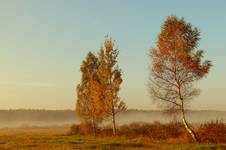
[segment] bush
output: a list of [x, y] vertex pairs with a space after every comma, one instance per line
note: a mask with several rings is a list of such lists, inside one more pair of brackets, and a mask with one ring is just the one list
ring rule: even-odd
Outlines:
[[[119, 126], [117, 129], [117, 135], [131, 138], [144, 137], [157, 140], [162, 140], [167, 141], [171, 143], [182, 143], [191, 142], [192, 140], [190, 136], [185, 130], [183, 124], [178, 122], [174, 122], [165, 124], [163, 124], [159, 122], [155, 122], [151, 124], [145, 123], [133, 123], [126, 125]], [[210, 143], [226, 143], [226, 125], [222, 122], [217, 121], [215, 122], [205, 123], [196, 128], [195, 131], [197, 135], [201, 142]], [[106, 127], [98, 128], [96, 129], [96, 133], [95, 135], [91, 124], [86, 123], [86, 124], [75, 125], [71, 126], [69, 133], [69, 135], [89, 135], [108, 136], [112, 136], [112, 128], [108, 126]]]
[[91, 124], [89, 123], [82, 123], [78, 125], [75, 125], [77, 124], [71, 126], [70, 131], [69, 129], [68, 135], [94, 135], [99, 134], [99, 130], [101, 129], [97, 128], [96, 128], [95, 132]]
[[160, 122], [156, 122], [152, 124], [137, 123], [133, 123], [128, 125], [124, 125], [119, 128], [118, 130], [118, 134], [121, 135], [133, 137], [139, 136], [152, 138], [153, 139], [164, 140], [168, 138], [168, 137], [175, 138], [181, 136], [184, 132], [184, 130], [181, 124], [180, 123], [176, 123], [162, 124]]
[[80, 134], [80, 126], [79, 128], [80, 125], [75, 124], [71, 126], [67, 134], [70, 135], [76, 135]]
[[226, 124], [225, 124], [222, 122], [217, 120], [214, 122], [206, 123], [201, 125], [197, 130], [198, 136], [201, 141], [201, 142], [214, 143], [226, 143]]

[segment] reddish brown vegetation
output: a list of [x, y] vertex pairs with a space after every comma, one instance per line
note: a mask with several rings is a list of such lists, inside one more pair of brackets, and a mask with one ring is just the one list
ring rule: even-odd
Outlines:
[[133, 123], [129, 125], [127, 125], [121, 126], [119, 131], [120, 135], [128, 136], [133, 137], [137, 136], [148, 137], [154, 139], [165, 140], [169, 137], [171, 137], [175, 138], [183, 134], [184, 130], [180, 123], [176, 123], [162, 124], [158, 122], [154, 122], [156, 123], [151, 124]]
[[[118, 129], [117, 135], [129, 138], [134, 138], [143, 137], [159, 141], [164, 141], [172, 143], [182, 143], [191, 142], [192, 140], [191, 138], [185, 130], [182, 123], [174, 122], [166, 124], [162, 124], [158, 122], [155, 122], [151, 124], [145, 123], [133, 123], [126, 125], [119, 126]], [[205, 123], [200, 125], [199, 127], [195, 128], [195, 130], [200, 140], [200, 142], [207, 143], [226, 143], [226, 124], [225, 124], [221, 122], [217, 121], [215, 122]], [[69, 135], [91, 135], [93, 134], [92, 130], [92, 126], [87, 124], [82, 124], [80, 125], [73, 125], [69, 131]], [[112, 136], [112, 129], [109, 127], [105, 127], [103, 128], [98, 128], [97, 133], [98, 136]]]
[[213, 122], [204, 124], [203, 124], [199, 127], [198, 132], [199, 137], [201, 141], [205, 142], [216, 143], [226, 143], [226, 124], [223, 123], [218, 121]]

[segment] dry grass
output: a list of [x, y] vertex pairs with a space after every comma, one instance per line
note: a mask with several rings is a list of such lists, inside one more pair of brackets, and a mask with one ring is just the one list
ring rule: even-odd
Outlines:
[[69, 129], [64, 128], [40, 129], [0, 129], [0, 149], [3, 150], [31, 150], [71, 150], [78, 149], [87, 150], [91, 149], [100, 150], [160, 150], [191, 150], [200, 150], [198, 149], [212, 150], [216, 149], [218, 150], [222, 150], [226, 149], [226, 145], [222, 144], [173, 144], [166, 141], [165, 142], [151, 139], [146, 137], [135, 137], [137, 138], [132, 137], [120, 136], [115, 137], [109, 136], [98, 136], [96, 137], [92, 136], [88, 136], [74, 135], [70, 136], [66, 134]]
[[68, 128], [8, 128], [6, 129], [0, 129], [0, 136], [15, 136], [20, 135], [29, 136], [29, 135], [33, 136], [44, 135], [42, 136], [46, 135], [49, 136], [53, 135], [57, 136], [55, 135], [65, 135], [65, 134], [68, 130]]
[[201, 125], [198, 129], [198, 131], [197, 129], [198, 135], [199, 137], [202, 142], [211, 143], [226, 143], [226, 124], [223, 123], [219, 121], [215, 121], [215, 122], [206, 123]]
[[[132, 123], [127, 125], [123, 125], [118, 127], [117, 135], [121, 137], [134, 138], [140, 137], [144, 137], [156, 141], [160, 141], [174, 143], [187, 143], [192, 142], [190, 135], [188, 135], [184, 128], [184, 127], [181, 123], [175, 122], [177, 123], [172, 123], [162, 124], [158, 122], [156, 122], [151, 124], [141, 123]], [[202, 143], [226, 143], [226, 124], [223, 123], [218, 121], [207, 123], [202, 124], [198, 127], [195, 128], [195, 133], [196, 131], [197, 135]], [[69, 131], [69, 135], [93, 135], [93, 131], [91, 126], [83, 125], [85, 124], [81, 124], [79, 125], [73, 125]], [[104, 128], [99, 128], [96, 133], [99, 137], [103, 137], [112, 136], [112, 131], [111, 127], [102, 127]]]

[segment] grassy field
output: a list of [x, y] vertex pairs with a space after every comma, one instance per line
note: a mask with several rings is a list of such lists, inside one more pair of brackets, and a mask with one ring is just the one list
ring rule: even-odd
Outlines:
[[128, 139], [121, 137], [103, 137], [105, 138], [98, 137], [76, 136], [66, 136], [68, 129], [62, 128], [56, 129], [0, 129], [0, 150], [8, 149], [23, 150], [29, 149], [48, 150], [61, 150], [82, 149], [87, 150], [91, 149], [92, 150], [96, 149], [101, 150], [121, 150], [119, 149], [126, 150], [174, 150], [215, 150], [213, 149], [220, 150], [226, 150], [226, 145], [221, 144], [215, 145], [217, 144], [177, 144], [163, 143], [155, 141], [151, 141], [150, 139], [144, 139], [140, 138], [132, 139]]

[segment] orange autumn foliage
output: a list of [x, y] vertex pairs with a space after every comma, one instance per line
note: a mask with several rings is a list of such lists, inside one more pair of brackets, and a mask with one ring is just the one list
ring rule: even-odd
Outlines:
[[180, 110], [181, 114], [182, 120], [187, 131], [192, 137], [194, 141], [198, 141], [196, 135], [187, 122], [185, 116], [185, 108], [191, 99], [199, 94], [199, 90], [193, 87], [193, 82], [202, 79], [206, 75], [207, 75], [211, 66], [211, 62], [207, 60], [203, 62], [201, 60], [203, 57], [203, 50], [196, 50], [200, 37], [200, 33], [197, 28], [193, 28], [191, 24], [186, 22], [183, 18], [181, 19], [174, 16], [169, 16], [166, 20], [162, 26], [162, 29], [158, 37], [157, 48], [153, 48], [150, 52], [150, 56], [152, 59], [151, 73], [150, 82], [150, 91], [152, 98], [160, 103], [161, 107], [170, 111], [173, 112]]
[[82, 122], [87, 124], [91, 124], [93, 128], [93, 133], [96, 134], [96, 131], [98, 123], [102, 121], [104, 119], [103, 112], [101, 106], [103, 106], [101, 99], [100, 100], [101, 89], [96, 72], [98, 65], [97, 59], [95, 55], [90, 52], [89, 52], [86, 58], [87, 59], [83, 61], [80, 69], [82, 73], [82, 77], [81, 82], [77, 87], [77, 97], [76, 110]]
[[81, 83], [77, 87], [77, 99], [76, 110], [80, 117], [82, 123], [90, 124], [92, 125], [94, 134], [96, 134], [96, 130], [99, 124], [104, 120], [112, 119], [113, 132], [116, 133], [116, 125], [115, 118], [117, 113], [126, 109], [124, 101], [121, 101], [118, 95], [122, 81], [121, 75], [121, 71], [117, 65], [118, 50], [114, 48], [114, 42], [110, 38], [106, 38], [105, 42], [101, 47], [98, 54], [98, 59], [94, 54], [89, 52], [85, 60], [83, 61], [80, 69], [82, 73]]

